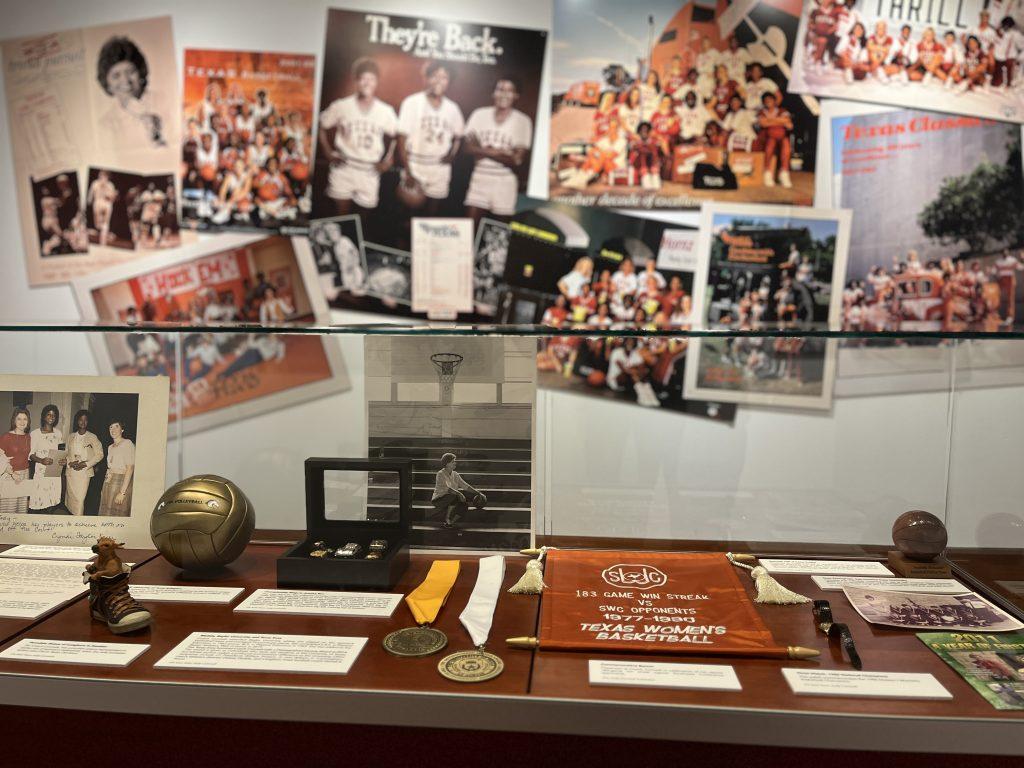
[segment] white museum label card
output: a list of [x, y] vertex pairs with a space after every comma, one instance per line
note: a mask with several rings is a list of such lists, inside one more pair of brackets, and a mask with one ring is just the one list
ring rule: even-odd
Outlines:
[[162, 658], [154, 664], [154, 668], [200, 669], [243, 671], [346, 674], [367, 642], [366, 637], [357, 637], [245, 633], [194, 632]]
[[453, 316], [459, 312], [471, 312], [473, 308], [473, 220], [466, 218], [412, 218], [411, 262], [412, 260], [412, 311]]
[[76, 664], [118, 667], [125, 667], [150, 648], [150, 644], [91, 642], [35, 639], [30, 638], [19, 641], [0, 653], [0, 659], [5, 660]]
[[7, 558], [0, 560], [0, 618], [36, 619], [73, 599], [87, 591], [87, 586], [82, 583], [82, 574], [86, 564], [79, 562]]
[[697, 268], [697, 243], [699, 234], [698, 230], [665, 229], [663, 233], [656, 259], [657, 268], [662, 269], [689, 272], [695, 272]]
[[827, 575], [815, 575], [811, 577], [819, 588], [825, 591], [840, 591], [847, 586], [892, 590], [904, 592], [915, 592], [939, 594], [959, 594], [969, 591], [960, 583], [954, 579], [925, 579], [845, 576]]
[[89, 546], [60, 546], [25, 544], [20, 544], [0, 553], [0, 557], [9, 558], [59, 560], [69, 560], [84, 563], [92, 560], [96, 556]]
[[809, 695], [897, 698], [912, 699], [949, 699], [953, 696], [930, 673], [905, 673], [783, 668], [782, 673], [794, 694]]
[[233, 610], [237, 612], [272, 613], [380, 618], [390, 617], [403, 598], [401, 594], [386, 593], [342, 592], [311, 590], [257, 589]]
[[882, 563], [875, 561], [817, 560], [789, 559], [760, 559], [759, 563], [770, 573], [787, 574], [812, 574], [853, 575], [868, 576], [872, 575], [892, 577], [896, 576]]
[[131, 595], [139, 601], [166, 602], [205, 603], [216, 604], [231, 604], [245, 589], [241, 587], [215, 587], [132, 584], [129, 588]]
[[710, 690], [741, 691], [742, 687], [732, 665], [677, 663], [663, 663], [593, 660], [589, 661], [589, 681], [591, 685], [605, 685]]

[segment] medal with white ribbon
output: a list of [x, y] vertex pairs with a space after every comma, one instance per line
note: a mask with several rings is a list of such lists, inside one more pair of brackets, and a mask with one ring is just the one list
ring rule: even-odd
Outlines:
[[465, 609], [459, 619], [470, 636], [475, 649], [453, 653], [442, 659], [438, 665], [438, 671], [445, 677], [456, 682], [482, 682], [495, 678], [503, 672], [504, 664], [499, 657], [484, 650], [492, 625], [494, 613], [505, 575], [505, 557], [500, 555], [480, 558], [477, 580]]

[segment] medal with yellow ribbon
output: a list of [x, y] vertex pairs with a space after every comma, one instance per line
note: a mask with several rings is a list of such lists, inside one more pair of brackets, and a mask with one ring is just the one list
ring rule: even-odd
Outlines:
[[426, 656], [438, 652], [447, 646], [448, 638], [443, 632], [430, 626], [434, 621], [447, 600], [459, 574], [460, 560], [439, 560], [433, 562], [425, 580], [404, 599], [418, 626], [401, 629], [387, 635], [383, 641], [383, 648], [394, 655], [406, 657]]

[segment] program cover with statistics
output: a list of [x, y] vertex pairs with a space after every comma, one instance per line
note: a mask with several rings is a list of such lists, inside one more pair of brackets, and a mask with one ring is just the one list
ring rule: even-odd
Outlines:
[[999, 635], [966, 633], [919, 633], [918, 637], [988, 701], [995, 709], [1014, 710], [1024, 710], [1024, 633], [1003, 634]]

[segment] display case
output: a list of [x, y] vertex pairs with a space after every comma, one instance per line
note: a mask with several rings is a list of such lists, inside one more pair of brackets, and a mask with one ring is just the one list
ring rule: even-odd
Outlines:
[[[531, 546], [630, 551], [698, 551], [883, 563], [893, 548], [893, 522], [907, 510], [926, 510], [941, 520], [948, 534], [947, 560], [954, 578], [1013, 616], [1024, 617], [1024, 473], [1024, 332], [862, 333], [782, 328], [740, 331], [558, 330], [536, 326], [405, 326], [388, 324], [273, 328], [5, 324], [0, 330], [0, 374], [133, 375], [139, 336], [157, 339], [160, 359], [155, 373], [171, 376], [165, 485], [196, 473], [218, 473], [241, 486], [257, 510], [257, 540], [215, 584], [274, 588], [276, 559], [308, 536], [304, 463], [311, 457], [353, 457], [410, 463], [409, 541], [414, 552], [394, 591], [407, 593], [420, 584], [432, 559], [457, 558], [471, 575], [481, 554], [509, 553], [505, 590], [523, 574], [527, 559], [514, 553]], [[588, 685], [587, 661], [631, 656], [503, 649], [507, 672], [471, 691], [447, 683], [430, 664], [401, 666], [378, 652], [383, 635], [410, 622], [402, 606], [385, 622], [304, 617], [239, 616], [228, 608], [159, 604], [148, 655], [127, 669], [82, 676], [66, 666], [0, 662], [4, 702], [58, 707], [56, 696], [85, 696], [91, 685], [115, 686], [145, 713], [215, 715], [245, 687], [245, 702], [232, 710], [236, 716], [287, 719], [296, 701], [334, 721], [425, 726], [425, 700], [468, 727], [822, 747], [1021, 754], [1022, 713], [994, 709], [912, 634], [864, 622], [838, 592], [824, 590], [808, 574], [778, 578], [810, 599], [830, 599], [837, 619], [851, 626], [867, 668], [930, 673], [953, 695], [942, 701], [800, 697], [787, 687], [774, 660], [748, 659], [734, 662], [744, 694]], [[154, 670], [151, 662], [197, 630], [366, 635], [367, 653], [346, 677], [219, 675]], [[272, 339], [285, 354], [268, 364], [200, 386], [190, 349], [205, 334], [225, 341]], [[850, 670], [848, 659], [817, 630], [809, 606], [757, 607], [771, 632], [823, 652], [812, 664], [822, 670]], [[501, 595], [491, 642], [536, 632], [539, 598]], [[75, 604], [39, 622], [12, 628], [6, 637], [98, 638]], [[455, 512], [437, 504], [436, 475], [449, 455], [484, 502]], [[136, 571], [141, 584], [180, 584], [181, 573], [151, 551]], [[173, 686], [175, 697], [144, 704], [149, 683]], [[612, 351], [650, 351], [618, 369], [608, 364]], [[452, 638], [463, 634], [454, 607], [438, 620]], [[461, 576], [449, 605], [462, 606], [474, 582]], [[900, 722], [900, 732], [876, 731], [880, 717]], [[422, 376], [403, 366], [410, 355], [422, 357]], [[406, 693], [419, 695], [417, 708], [395, 708]], [[647, 661], [688, 661], [649, 655]]]

